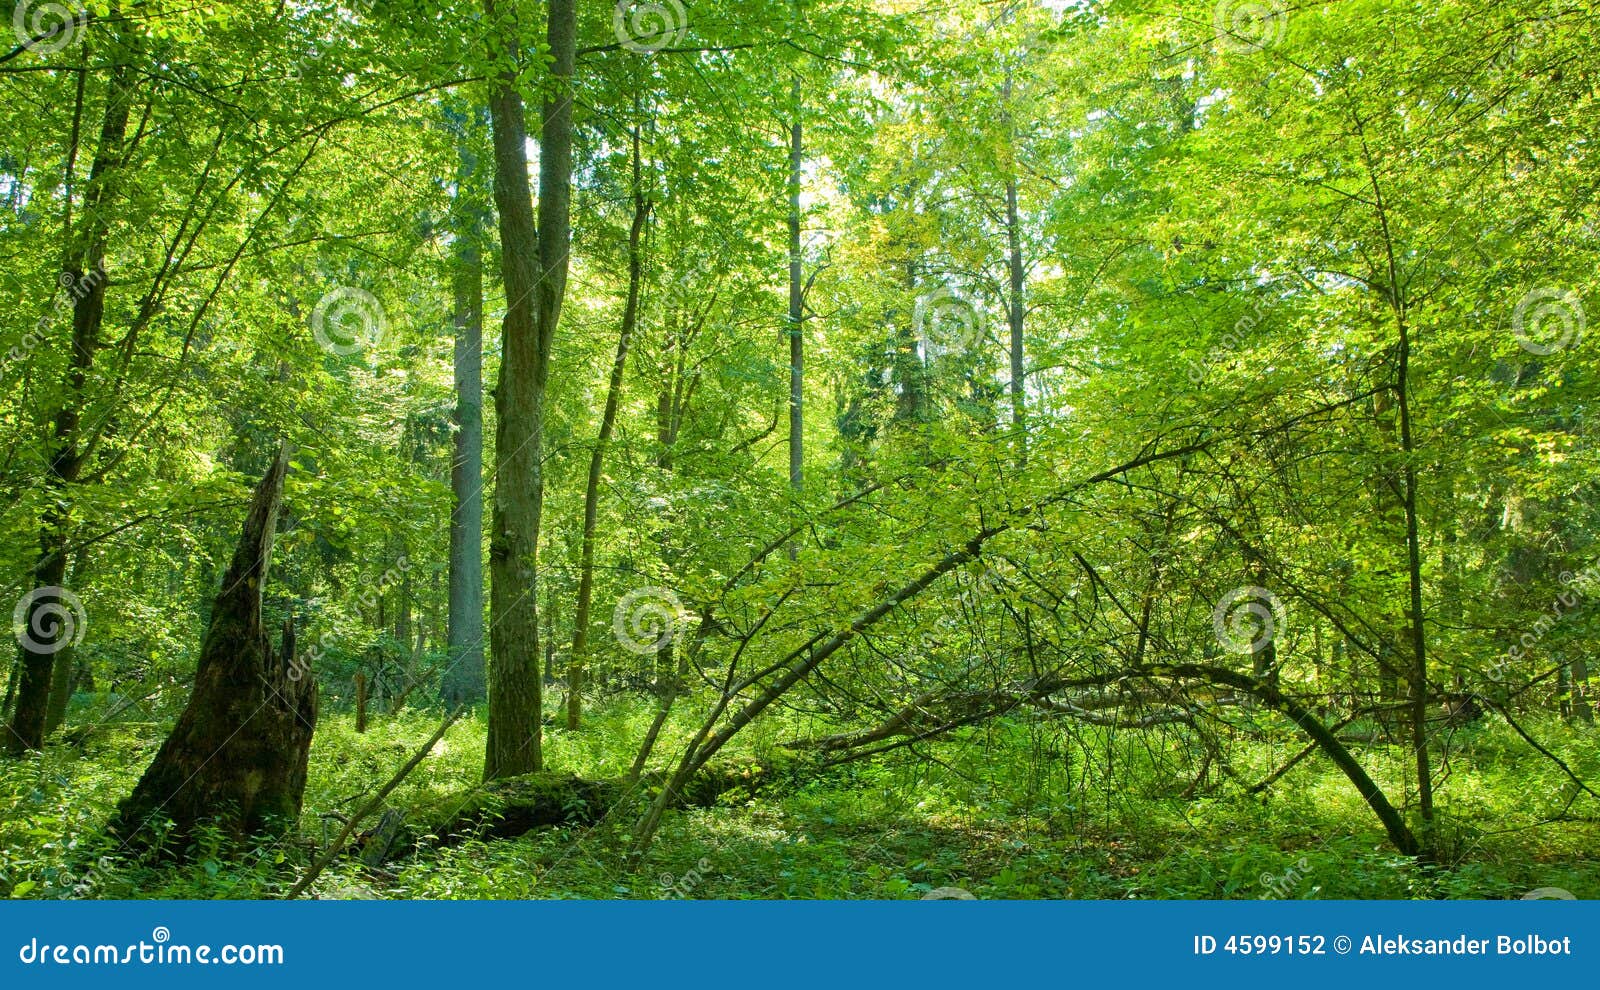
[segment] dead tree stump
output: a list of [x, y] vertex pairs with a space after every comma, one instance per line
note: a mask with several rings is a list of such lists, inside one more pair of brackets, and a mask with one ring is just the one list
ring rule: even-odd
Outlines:
[[[200, 653], [193, 691], [187, 707], [132, 794], [121, 803], [111, 829], [129, 843], [149, 844], [165, 833], [171, 850], [180, 855], [196, 825], [209, 822], [235, 837], [284, 831], [298, 819], [306, 782], [308, 753], [317, 714], [316, 687], [310, 672], [295, 660], [292, 621], [286, 623], [281, 651], [273, 647], [262, 620], [262, 593], [269, 569], [289, 455], [286, 445], [256, 490], [235, 555], [224, 579]], [[169, 833], [160, 826], [169, 819], [174, 825]]]

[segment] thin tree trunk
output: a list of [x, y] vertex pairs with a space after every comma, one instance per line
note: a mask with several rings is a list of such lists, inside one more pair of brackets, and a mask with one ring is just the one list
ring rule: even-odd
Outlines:
[[1009, 291], [1008, 308], [1010, 382], [1009, 391], [1012, 409], [1012, 426], [1016, 438], [1018, 465], [1025, 464], [1027, 455], [1024, 324], [1026, 314], [1025, 293], [1025, 270], [1021, 244], [1021, 228], [1018, 200], [1018, 182], [1013, 178], [1007, 182], [1006, 195]]
[[1386, 208], [1381, 191], [1374, 180], [1373, 187], [1388, 249], [1390, 294], [1399, 334], [1399, 347], [1396, 389], [1404, 478], [1403, 502], [1408, 560], [1408, 622], [1412, 651], [1409, 708], [1419, 795], [1418, 808], [1422, 824], [1421, 843], [1424, 852], [1431, 852], [1431, 828], [1434, 815], [1431, 768], [1427, 734], [1428, 700], [1426, 637], [1424, 618], [1415, 446], [1410, 405], [1410, 380], [1411, 335], [1407, 309], [1399, 281], [1399, 269], [1388, 228]]
[[285, 900], [292, 900], [303, 894], [343, 849], [357, 826], [381, 807], [384, 801], [422, 762], [432, 751], [459, 716], [462, 709], [456, 707], [446, 717], [435, 732], [391, 778], [352, 816], [347, 820], [333, 843], [322, 853], [286, 896]]
[[633, 132], [633, 191], [634, 209], [628, 244], [629, 281], [621, 329], [608, 383], [607, 395], [598, 437], [592, 452], [586, 482], [578, 596], [574, 619], [574, 636], [567, 674], [567, 728], [576, 731], [581, 727], [582, 695], [588, 651], [588, 630], [594, 581], [594, 548], [597, 525], [599, 490], [605, 453], [611, 439], [617, 417], [630, 343], [637, 324], [643, 267], [641, 243], [651, 206], [642, 189], [640, 137], [637, 124]]
[[447, 627], [448, 664], [442, 682], [442, 699], [450, 707], [476, 704], [487, 696], [484, 654], [482, 533], [483, 529], [483, 497], [482, 333], [484, 297], [481, 239], [485, 221], [477, 200], [478, 165], [468, 146], [472, 131], [467, 127], [462, 136], [453, 280], [454, 318], [455, 433], [451, 472], [453, 504], [450, 528]]
[[787, 324], [789, 336], [790, 378], [789, 399], [790, 422], [789, 439], [789, 475], [791, 487], [797, 492], [803, 487], [804, 381], [804, 295], [801, 233], [802, 229], [802, 207], [801, 200], [804, 154], [803, 129], [803, 98], [801, 81], [797, 75], [792, 84], [793, 119], [790, 130], [789, 214], [788, 221], [789, 271], [789, 302]]
[[[83, 466], [80, 432], [84, 398], [83, 391], [99, 347], [104, 312], [106, 284], [104, 265], [109, 233], [110, 201], [116, 193], [133, 92], [134, 69], [127, 53], [118, 53], [110, 66], [105, 109], [84, 207], [84, 225], [73, 244], [66, 248], [63, 269], [75, 297], [71, 350], [61, 404], [55, 412], [47, 457], [49, 468], [44, 478], [45, 506], [39, 533], [39, 553], [33, 569], [33, 595], [23, 621], [30, 630], [52, 629], [51, 609], [59, 607], [58, 595], [64, 581], [69, 543], [72, 493]], [[30, 635], [21, 642], [21, 670], [13, 713], [3, 742], [13, 755], [42, 748], [48, 716], [54, 666], [63, 643]], [[56, 622], [53, 627], [64, 632], [66, 627]]]
[[[64, 723], [74, 689], [74, 683], [79, 665], [74, 646], [68, 640], [56, 654], [53, 664], [50, 700], [46, 716], [45, 734], [53, 732]], [[81, 550], [74, 554], [70, 580], [73, 585], [81, 585], [84, 578], [83, 562], [84, 554]]]

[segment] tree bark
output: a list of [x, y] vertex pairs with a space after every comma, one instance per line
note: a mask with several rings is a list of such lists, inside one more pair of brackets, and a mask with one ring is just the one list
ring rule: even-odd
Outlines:
[[[493, 663], [490, 670], [486, 780], [542, 770], [542, 686], [540, 678], [537, 560], [543, 502], [542, 431], [551, 346], [564, 299], [570, 240], [570, 187], [572, 164], [572, 84], [576, 58], [576, 0], [549, 0], [547, 31], [552, 73], [552, 95], [543, 103], [542, 118], [539, 218], [536, 225], [527, 177], [526, 126], [523, 103], [512, 67], [502, 69], [490, 98], [496, 165], [495, 198], [498, 209], [507, 310], [504, 320], [501, 378], [497, 390], [497, 478], [490, 554]], [[517, 47], [514, 29], [495, 55], [513, 61]], [[495, 0], [485, 0], [490, 21], [497, 17]]]
[[156, 823], [169, 819], [174, 825], [168, 837], [177, 853], [199, 823], [214, 822], [235, 837], [287, 830], [299, 816], [306, 779], [307, 758], [317, 716], [315, 679], [295, 658], [292, 618], [286, 622], [281, 649], [274, 649], [263, 625], [262, 600], [290, 455], [285, 445], [256, 490], [232, 563], [224, 578], [201, 649], [193, 692], [186, 708], [132, 794], [120, 804], [112, 830], [126, 841], [156, 842], [163, 833]]
[[1010, 381], [1009, 389], [1012, 411], [1013, 431], [1016, 437], [1018, 465], [1025, 464], [1027, 455], [1024, 324], [1026, 315], [1025, 290], [1025, 267], [1022, 251], [1017, 179], [1010, 178], [1006, 187], [1006, 208], [1008, 277], [1009, 289], [1007, 312], [1008, 316]]
[[[70, 642], [64, 644], [54, 657], [49, 704], [46, 715], [45, 735], [52, 733], [65, 722], [80, 664], [75, 648]], [[81, 584], [84, 577], [83, 561], [84, 553], [80, 550], [73, 555], [70, 580], [75, 585]]]
[[471, 128], [465, 128], [461, 137], [453, 276], [455, 409], [453, 415], [455, 429], [451, 476], [453, 504], [450, 528], [447, 629], [448, 664], [442, 682], [442, 700], [451, 707], [476, 704], [487, 696], [484, 654], [482, 533], [483, 529], [482, 467], [483, 427], [482, 402], [482, 333], [484, 298], [481, 239], [485, 221], [475, 192], [479, 181], [476, 158], [470, 148]]
[[790, 368], [789, 409], [790, 414], [789, 447], [789, 476], [792, 489], [799, 492], [803, 485], [804, 449], [804, 298], [802, 240], [802, 208], [801, 199], [804, 153], [803, 130], [803, 98], [801, 81], [797, 75], [792, 84], [793, 119], [790, 130], [788, 246], [789, 250], [789, 302], [787, 320]]

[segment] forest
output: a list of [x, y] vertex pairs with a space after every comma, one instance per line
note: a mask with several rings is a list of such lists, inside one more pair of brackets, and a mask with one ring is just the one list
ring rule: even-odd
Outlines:
[[1588, 652], [1600, 634], [1600, 357], [1586, 317], [1600, 296], [1600, 4], [1570, 0], [14, 0], [0, 50], [0, 596], [17, 647], [0, 657], [0, 899], [1586, 899], [1600, 896], [1600, 735]]

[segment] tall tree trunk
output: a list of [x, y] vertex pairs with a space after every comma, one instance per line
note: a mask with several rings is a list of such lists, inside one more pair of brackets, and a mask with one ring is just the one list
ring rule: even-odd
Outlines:
[[1009, 288], [1007, 312], [1008, 316], [1010, 377], [1009, 392], [1011, 402], [1013, 431], [1016, 437], [1018, 465], [1025, 464], [1027, 455], [1024, 324], [1026, 315], [1025, 290], [1025, 267], [1022, 252], [1017, 179], [1010, 178], [1006, 187], [1006, 215]]
[[112, 830], [126, 840], [155, 841], [158, 831], [147, 827], [158, 818], [175, 823], [170, 839], [183, 843], [200, 822], [215, 821], [235, 837], [288, 829], [299, 816], [307, 774], [307, 758], [317, 715], [315, 681], [295, 657], [292, 617], [285, 622], [282, 646], [275, 650], [263, 625], [262, 604], [290, 454], [286, 444], [256, 490], [234, 557], [217, 596], [203, 644], [189, 703], [131, 795], [121, 803]]
[[804, 150], [802, 86], [798, 74], [792, 84], [793, 119], [790, 130], [788, 246], [789, 250], [789, 302], [787, 322], [790, 365], [789, 411], [789, 476], [791, 486], [797, 493], [803, 486], [804, 376], [804, 295], [801, 232], [802, 224], [801, 194]]
[[[490, 554], [493, 664], [490, 668], [485, 780], [542, 770], [540, 648], [537, 588], [538, 547], [543, 500], [542, 431], [550, 352], [565, 293], [570, 237], [570, 185], [572, 165], [572, 83], [576, 58], [576, 0], [549, 0], [547, 36], [551, 59], [552, 87], [542, 111], [539, 219], [536, 225], [527, 177], [526, 122], [514, 68], [506, 65], [495, 82], [490, 100], [496, 164], [494, 191], [498, 209], [507, 310], [504, 320], [501, 376], [495, 395], [498, 416], [496, 488]], [[507, 29], [508, 37], [495, 44], [497, 58], [512, 61], [519, 46], [513, 27], [491, 23], [491, 30]], [[485, 0], [489, 21], [498, 19], [494, 0]]]
[[473, 131], [467, 127], [461, 138], [453, 275], [455, 408], [453, 416], [455, 428], [451, 475], [453, 503], [450, 528], [447, 627], [448, 664], [442, 682], [442, 698], [449, 707], [475, 704], [486, 698], [482, 576], [483, 488], [482, 341], [484, 294], [481, 242], [485, 221], [475, 193], [479, 182], [477, 160], [468, 146]]
[[[1407, 676], [1410, 689], [1408, 707], [1418, 786], [1418, 807], [1421, 823], [1419, 842], [1424, 856], [1432, 853], [1433, 800], [1431, 766], [1426, 729], [1428, 702], [1426, 635], [1424, 618], [1417, 475], [1415, 463], [1416, 447], [1411, 414], [1410, 368], [1412, 345], [1408, 303], [1402, 281], [1396, 245], [1390, 226], [1386, 197], [1369, 150], [1367, 166], [1375, 213], [1383, 236], [1387, 268], [1387, 300], [1394, 314], [1398, 336], [1396, 376], [1394, 390], [1400, 435], [1401, 471], [1403, 486], [1399, 494], [1404, 517], [1408, 585], [1407, 624], [1412, 656]], [[1358, 116], [1355, 128], [1367, 151], [1362, 125]]]
[[[64, 723], [74, 689], [74, 683], [80, 665], [73, 644], [68, 640], [57, 652], [53, 664], [50, 699], [46, 717], [45, 731], [46, 735], [54, 731]], [[69, 578], [73, 585], [82, 585], [85, 574], [83, 566], [84, 552], [80, 549], [74, 556]]]
[[632, 174], [634, 208], [628, 243], [629, 277], [627, 295], [617, 347], [608, 382], [607, 395], [598, 437], [591, 455], [586, 483], [577, 604], [574, 617], [574, 637], [567, 675], [567, 728], [576, 731], [581, 727], [582, 694], [588, 651], [588, 628], [592, 600], [599, 489], [605, 453], [612, 435], [617, 417], [629, 348], [637, 324], [643, 267], [641, 243], [651, 206], [642, 189], [640, 136], [637, 124], [632, 134], [633, 151]]
[[407, 662], [412, 648], [414, 590], [412, 576], [408, 570], [402, 577], [396, 589], [397, 603], [394, 634], [400, 653], [396, 660], [403, 664]]
[[[49, 468], [43, 480], [46, 507], [41, 520], [38, 556], [33, 567], [33, 592], [24, 619], [28, 630], [68, 632], [67, 626], [52, 619], [66, 572], [73, 488], [84, 466], [80, 438], [85, 386], [98, 349], [104, 315], [106, 282], [104, 267], [110, 220], [110, 201], [116, 194], [133, 92], [134, 72], [130, 55], [119, 45], [110, 66], [105, 109], [83, 210], [84, 225], [65, 250], [63, 277], [74, 297], [71, 351], [61, 402], [54, 415], [47, 457]], [[21, 641], [21, 670], [13, 713], [3, 742], [13, 755], [43, 748], [55, 662], [65, 643], [58, 639], [28, 635]]]
[[1594, 721], [1594, 713], [1587, 689], [1588, 673], [1587, 659], [1580, 654], [1571, 659], [1570, 666], [1572, 713], [1577, 720], [1587, 725], [1592, 725]]

